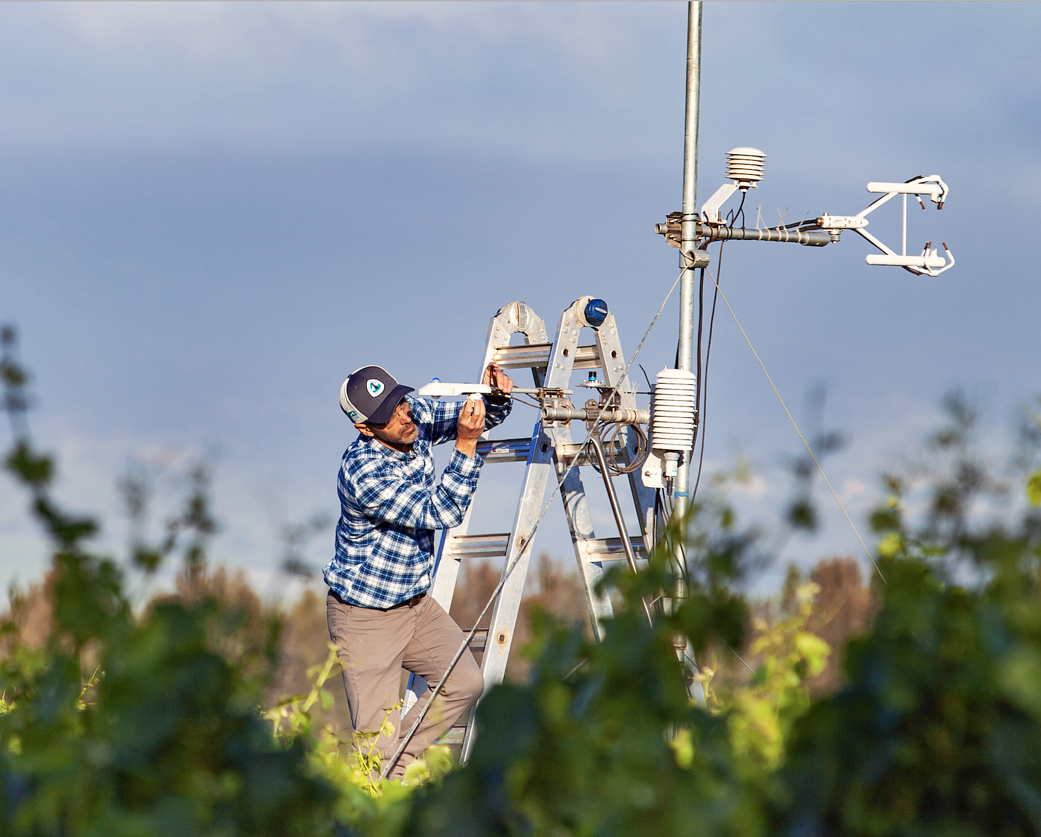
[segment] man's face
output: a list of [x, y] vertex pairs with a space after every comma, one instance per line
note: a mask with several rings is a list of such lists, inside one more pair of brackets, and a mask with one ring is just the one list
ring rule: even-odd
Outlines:
[[374, 437], [393, 449], [406, 452], [419, 436], [419, 430], [414, 421], [407, 399], [402, 398], [389, 421], [383, 425], [359, 424], [355, 426], [365, 435]]

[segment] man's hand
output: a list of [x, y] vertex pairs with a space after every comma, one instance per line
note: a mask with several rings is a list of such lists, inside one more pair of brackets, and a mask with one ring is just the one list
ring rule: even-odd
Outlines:
[[485, 429], [485, 418], [486, 410], [484, 400], [479, 396], [470, 396], [464, 404], [457, 420], [457, 434], [455, 448], [467, 456], [475, 456], [477, 441]]
[[514, 387], [512, 380], [494, 363], [490, 363], [486, 369], [482, 379], [482, 383], [491, 386], [502, 393], [507, 395], [511, 393]]

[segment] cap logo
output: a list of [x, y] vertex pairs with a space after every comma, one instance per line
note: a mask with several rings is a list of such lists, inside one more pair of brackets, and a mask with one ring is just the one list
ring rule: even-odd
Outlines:
[[371, 397], [377, 397], [384, 391], [385, 387], [384, 383], [376, 379], [368, 379], [366, 383], [366, 388]]

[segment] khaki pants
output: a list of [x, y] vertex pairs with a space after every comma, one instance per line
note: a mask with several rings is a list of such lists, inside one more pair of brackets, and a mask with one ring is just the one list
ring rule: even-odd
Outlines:
[[[381, 735], [377, 741], [377, 749], [384, 763], [391, 758], [429, 699], [422, 697], [402, 720], [394, 706], [398, 703], [402, 668], [421, 676], [431, 685], [438, 683], [465, 637], [458, 625], [429, 595], [385, 611], [346, 605], [330, 591], [327, 597], [327, 616], [330, 635], [339, 650], [351, 719], [356, 732], [377, 732], [390, 712], [389, 719], [395, 730], [392, 736]], [[483, 677], [471, 652], [467, 649], [439, 693], [437, 699], [388, 778], [400, 779], [406, 766], [415, 759], [456, 721], [483, 694]]]

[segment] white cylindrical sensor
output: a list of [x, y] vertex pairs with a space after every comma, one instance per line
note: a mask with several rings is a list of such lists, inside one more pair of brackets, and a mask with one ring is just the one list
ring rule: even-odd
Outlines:
[[663, 368], [657, 375], [651, 401], [651, 427], [650, 442], [652, 450], [686, 452], [692, 448], [695, 422], [696, 376], [690, 371]]

